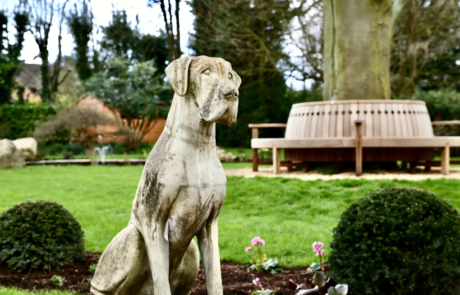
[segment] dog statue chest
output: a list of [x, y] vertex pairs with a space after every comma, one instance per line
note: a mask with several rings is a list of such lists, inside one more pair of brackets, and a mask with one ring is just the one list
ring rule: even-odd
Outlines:
[[221, 164], [217, 159], [201, 159], [201, 161], [194, 161], [200, 157], [191, 161], [187, 161], [184, 166], [183, 182], [179, 184], [177, 188], [178, 192], [172, 204], [165, 229], [165, 235], [173, 249], [177, 243], [179, 247], [183, 243], [187, 244], [192, 237], [201, 229], [214, 213], [219, 212], [224, 202], [226, 191], [226, 177]]

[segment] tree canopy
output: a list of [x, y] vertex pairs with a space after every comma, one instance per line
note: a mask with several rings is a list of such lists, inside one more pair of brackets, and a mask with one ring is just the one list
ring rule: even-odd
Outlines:
[[107, 60], [105, 70], [99, 73], [94, 74], [85, 84], [86, 90], [95, 97], [102, 101], [112, 112], [116, 118], [121, 131], [125, 132], [128, 145], [134, 149], [141, 141], [145, 134], [155, 126], [157, 119], [164, 116], [164, 111], [157, 106], [160, 104], [166, 104], [159, 99], [164, 92], [168, 92], [168, 88], [162, 83], [161, 78], [155, 75], [157, 70], [154, 65], [154, 61], [148, 61], [139, 63], [133, 62], [121, 57], [115, 57], [115, 58]]

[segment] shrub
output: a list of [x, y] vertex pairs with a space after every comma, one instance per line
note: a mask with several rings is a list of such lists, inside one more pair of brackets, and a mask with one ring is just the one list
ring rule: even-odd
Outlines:
[[40, 123], [45, 121], [49, 116], [56, 113], [53, 107], [46, 105], [37, 105], [27, 104], [23, 105], [15, 104], [6, 104], [0, 106], [0, 137], [8, 138], [12, 140], [30, 136], [35, 129]]
[[72, 106], [73, 107], [61, 109], [55, 116], [51, 116], [46, 122], [44, 122], [37, 127], [33, 134], [37, 141], [42, 142], [49, 142], [58, 133], [64, 131], [68, 132], [66, 137], [67, 141], [78, 144], [87, 145], [91, 142], [95, 141], [96, 134], [88, 132], [89, 128], [99, 125], [113, 125], [114, 120], [108, 117], [102, 113], [92, 109], [88, 109]]
[[41, 269], [50, 270], [79, 261], [83, 258], [84, 250], [84, 245], [83, 232], [79, 223], [63, 206], [49, 201], [38, 201], [36, 202], [26, 202], [15, 206], [0, 215], [0, 263], [6, 264], [9, 269], [20, 271], [28, 270]]
[[336, 228], [331, 246], [332, 250], [329, 260], [333, 280], [348, 284], [352, 294], [459, 294], [460, 270], [460, 217], [457, 211], [449, 204], [427, 191], [405, 188], [388, 188], [371, 193], [352, 204], [342, 215]]
[[426, 103], [430, 116], [432, 120], [460, 120], [460, 93], [455, 91], [443, 89], [426, 91], [417, 90], [412, 97], [412, 99], [424, 101]]
[[80, 145], [71, 144], [66, 147], [66, 151], [72, 153], [74, 155], [83, 155], [85, 152], [84, 147], [81, 145]]

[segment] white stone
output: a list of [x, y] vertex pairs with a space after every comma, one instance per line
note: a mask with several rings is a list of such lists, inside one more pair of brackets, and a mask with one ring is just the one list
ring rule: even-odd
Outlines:
[[188, 295], [199, 271], [199, 253], [193, 237], [197, 237], [204, 269], [208, 294], [223, 295], [218, 239], [217, 219], [225, 197], [226, 189], [226, 178], [222, 165], [217, 156], [215, 138], [215, 123], [231, 125], [236, 122], [238, 103], [238, 88], [242, 81], [231, 68], [231, 64], [222, 59], [203, 56], [197, 57], [186, 56], [172, 62], [165, 68], [168, 79], [175, 92], [164, 130], [149, 156], [145, 165], [133, 203], [131, 217], [128, 226], [113, 239], [102, 255], [91, 283], [91, 293], [96, 294]]
[[0, 169], [7, 168], [20, 168], [24, 166], [25, 164], [24, 157], [22, 153], [19, 149], [17, 149], [13, 142], [7, 139], [2, 139], [4, 140], [0, 140]]
[[230, 152], [226, 152], [225, 150], [218, 147], [216, 147], [216, 150], [218, 157], [221, 162], [231, 162], [237, 159], [237, 156]]
[[28, 137], [26, 138], [22, 138], [14, 140], [13, 139], [13, 144], [22, 152], [26, 160], [35, 160], [37, 152], [37, 141], [32, 137]]

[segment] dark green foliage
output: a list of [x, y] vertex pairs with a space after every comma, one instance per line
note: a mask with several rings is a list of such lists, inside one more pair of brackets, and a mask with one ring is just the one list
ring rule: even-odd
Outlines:
[[81, 9], [81, 13], [77, 8], [77, 4], [74, 5], [74, 11], [70, 11], [67, 19], [70, 30], [74, 39], [75, 44], [76, 60], [76, 66], [79, 78], [83, 81], [87, 80], [91, 76], [92, 72], [90, 65], [88, 53], [89, 51], [88, 44], [90, 40], [90, 36], [93, 28], [93, 15], [91, 11], [87, 2], [83, 1]]
[[44, 145], [39, 145], [37, 157], [42, 158], [46, 157], [51, 158], [54, 156], [63, 155], [63, 157], [66, 156], [69, 158], [78, 155], [85, 155], [85, 150], [83, 146], [78, 144], [68, 144], [68, 140], [64, 143], [60, 143], [55, 141], [51, 143]]
[[460, 294], [460, 215], [451, 205], [427, 191], [408, 188], [386, 188], [369, 194], [353, 203], [342, 215], [336, 228], [331, 246], [332, 252], [329, 259], [332, 279], [349, 285], [351, 294], [380, 294], [384, 295], [401, 294]]
[[126, 143], [112, 143], [110, 144], [113, 148], [113, 153], [116, 154], [142, 154], [144, 150], [145, 152], [150, 153], [154, 145], [154, 143], [140, 143], [138, 149], [133, 151], [130, 148]]
[[411, 99], [417, 100], [421, 100], [425, 102], [427, 106], [431, 119], [432, 120], [460, 120], [460, 92], [444, 89], [437, 90], [425, 91], [417, 90]]
[[[225, 146], [246, 147], [250, 146], [251, 132], [247, 125], [251, 123], [286, 123], [292, 104], [311, 101], [322, 101], [322, 88], [312, 90], [294, 91], [287, 88], [281, 76], [277, 80], [272, 83], [267, 83], [259, 89], [255, 86], [240, 91], [238, 115], [237, 123], [233, 126], [228, 127], [221, 124], [216, 124], [217, 132], [217, 143], [221, 146]], [[263, 128], [259, 130], [259, 137], [284, 137], [285, 128]], [[264, 96], [259, 96], [261, 92]]]
[[[412, 99], [421, 100], [425, 102], [429, 112], [431, 120], [433, 121], [460, 120], [460, 93], [452, 90], [443, 89], [424, 91], [417, 89], [415, 93], [412, 97]], [[450, 126], [446, 125], [433, 126], [434, 134], [437, 136], [460, 136], [460, 125], [454, 125]], [[451, 155], [456, 156], [460, 154], [460, 148], [452, 147], [451, 150]]]
[[[19, 74], [21, 70], [19, 57], [23, 47], [24, 37], [25, 32], [28, 30], [29, 22], [29, 15], [23, 8], [24, 2], [20, 1], [13, 17], [15, 30], [16, 30], [15, 39], [15, 43], [10, 44], [8, 40], [8, 18], [5, 11], [0, 11], [0, 80], [0, 104], [4, 104], [11, 101], [11, 94], [14, 89], [18, 88], [14, 78]], [[17, 96], [21, 97], [21, 93]]]
[[131, 23], [127, 19], [127, 14], [125, 10], [118, 11], [117, 9], [112, 12], [112, 20], [107, 27], [103, 27], [103, 31], [104, 35], [101, 45], [104, 49], [113, 54], [117, 56], [127, 56], [129, 50], [133, 49], [136, 43], [136, 39], [138, 32], [131, 28]]
[[[230, 62], [233, 68], [242, 77], [242, 84], [240, 88], [239, 105], [237, 124], [230, 127], [217, 124], [217, 143], [222, 146], [250, 146], [251, 131], [248, 127], [249, 123], [286, 123], [292, 102], [299, 102], [300, 96], [289, 95], [283, 75], [277, 67], [277, 63], [285, 57], [282, 44], [287, 25], [293, 16], [289, 8], [292, 1], [286, 0], [279, 1], [265, 0], [256, 2], [244, 0], [222, 2], [214, 0], [193, 0], [191, 6], [196, 17], [194, 25], [195, 32], [192, 46], [197, 55], [205, 55], [213, 57], [221, 57]], [[273, 129], [261, 129], [260, 137], [280, 137], [284, 136], [284, 129], [280, 128]]]
[[51, 270], [80, 261], [83, 257], [84, 253], [84, 235], [80, 225], [70, 212], [60, 205], [49, 201], [37, 201], [35, 202], [25, 202], [15, 206], [4, 213], [0, 216], [0, 262], [12, 270], [23, 271], [29, 271], [39, 269]]
[[[164, 75], [164, 71], [168, 60], [168, 47], [166, 37], [163, 32], [158, 36], [154, 36], [149, 34], [143, 35], [138, 29], [137, 25], [133, 26], [127, 19], [126, 11], [122, 10], [114, 10], [112, 13], [112, 20], [107, 27], [103, 27], [103, 31], [104, 35], [101, 43], [102, 51], [101, 60], [105, 62], [107, 58], [112, 60], [114, 56], [126, 58], [130, 60], [139, 62], [154, 61], [158, 69], [154, 75]], [[101, 70], [98, 64], [99, 59], [98, 55], [93, 58], [94, 72]]]
[[51, 106], [45, 105], [35, 105], [27, 104], [23, 105], [13, 104], [8, 104], [4, 105], [0, 105], [0, 124], [4, 130], [1, 135], [6, 138], [13, 140], [19, 138], [28, 137], [40, 123], [46, 121], [49, 115], [53, 115], [57, 112]]
[[133, 53], [135, 59], [141, 62], [152, 60], [154, 60], [158, 70], [156, 74], [163, 75], [166, 67], [166, 63], [168, 60], [168, 50], [166, 38], [162, 33], [159, 37], [148, 34], [141, 37], [138, 41], [134, 52]]

